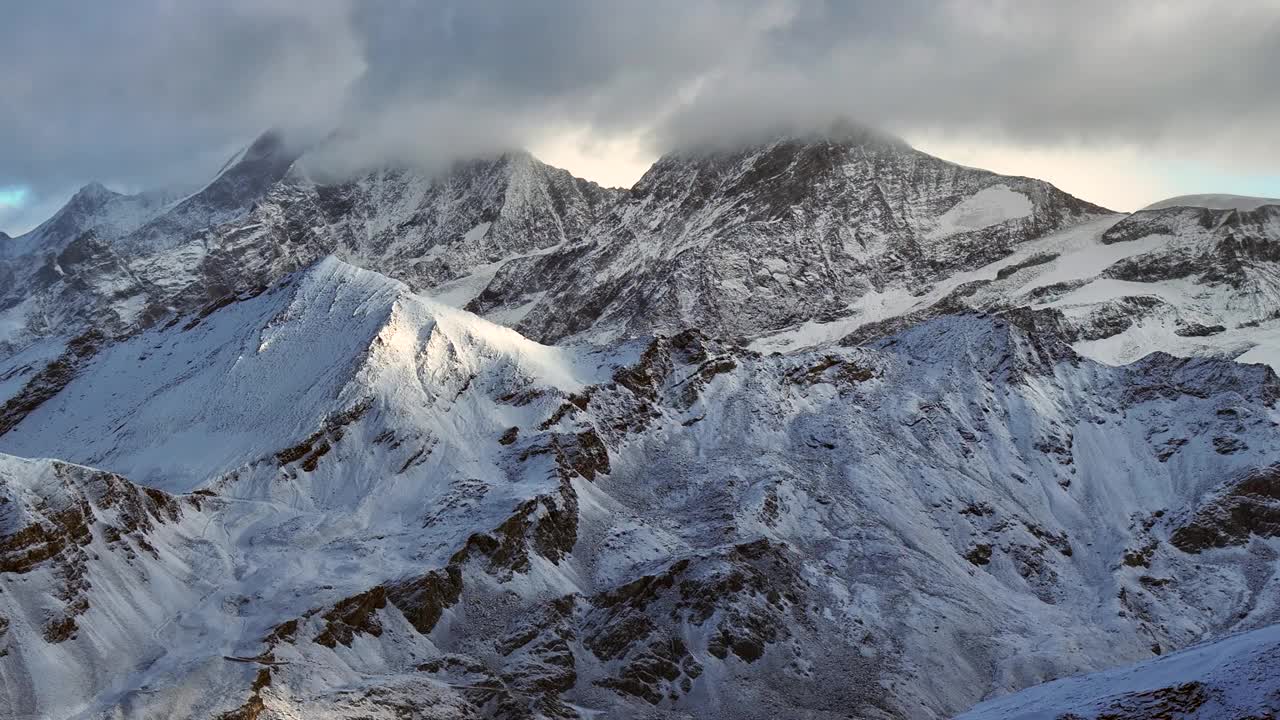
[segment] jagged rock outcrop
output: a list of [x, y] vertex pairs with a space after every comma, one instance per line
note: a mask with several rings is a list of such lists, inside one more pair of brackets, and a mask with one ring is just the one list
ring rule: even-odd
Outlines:
[[154, 489], [139, 487], [120, 475], [53, 460], [28, 460], [0, 454], [0, 619], [0, 676], [4, 677], [0, 701], [17, 718], [43, 714], [41, 697], [58, 693], [68, 680], [44, 666], [76, 666], [92, 676], [98, 663], [109, 663], [113, 651], [129, 639], [138, 640], [147, 632], [145, 626], [122, 627], [117, 624], [122, 618], [156, 619], [152, 609], [165, 601], [150, 597], [156, 590], [167, 589], [172, 577], [185, 575], [184, 567], [168, 567], [175, 553], [174, 538], [184, 520], [199, 514], [199, 505]]
[[[1184, 552], [1198, 553], [1211, 548], [1246, 544], [1251, 537], [1268, 538], [1280, 536], [1280, 466], [1274, 465], [1251, 471], [1212, 494], [1181, 524], [1173, 532], [1169, 541]], [[1226, 443], [1218, 442], [1215, 447], [1222, 448]]]
[[1145, 282], [1180, 279], [1194, 276], [1203, 284], [1226, 284], [1238, 290], [1250, 281], [1253, 269], [1260, 263], [1269, 264], [1280, 262], [1280, 206], [1268, 205], [1252, 210], [1216, 210], [1180, 207], [1142, 211], [1122, 220], [1102, 235], [1103, 243], [1132, 242], [1154, 235], [1172, 236], [1177, 240], [1160, 250], [1128, 258], [1107, 269], [1105, 276], [1123, 280]]

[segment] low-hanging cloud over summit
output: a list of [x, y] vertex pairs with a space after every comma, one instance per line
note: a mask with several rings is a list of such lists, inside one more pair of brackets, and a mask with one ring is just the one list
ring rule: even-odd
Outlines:
[[[630, 3], [585, 0], [428, 2], [237, 0], [209, 3], [136, 0], [112, 3], [52, 1], [9, 5], [0, 33], [0, 188], [26, 188], [31, 199], [51, 198], [93, 179], [129, 189], [199, 178], [259, 131], [275, 125], [303, 135], [360, 127], [359, 139], [334, 162], [347, 165], [413, 158], [427, 162], [508, 146], [544, 144], [568, 136], [606, 148], [622, 142], [650, 153], [787, 126], [805, 126], [843, 115], [911, 137], [943, 133], [996, 146], [1051, 151], [1056, 148], [1137, 149], [1204, 162], [1220, 173], [1266, 174], [1280, 164], [1280, 145], [1272, 141], [1280, 112], [1280, 2], [1023, 2], [1000, 0], [821, 2], [806, 0], [719, 0]], [[32, 220], [9, 209], [0, 227]]]

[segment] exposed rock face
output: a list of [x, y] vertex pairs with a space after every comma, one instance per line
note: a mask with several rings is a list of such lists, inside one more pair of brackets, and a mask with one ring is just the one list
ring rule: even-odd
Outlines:
[[618, 194], [542, 163], [526, 153], [510, 153], [494, 159], [462, 163], [437, 181], [404, 172], [381, 173], [339, 186], [316, 187], [317, 201], [333, 229], [337, 250], [376, 269], [385, 268], [415, 288], [426, 289], [475, 271], [479, 267], [579, 239]]
[[1264, 538], [1280, 536], [1280, 466], [1274, 465], [1249, 472], [1211, 495], [1181, 524], [1173, 531], [1170, 540], [1173, 545], [1186, 552], [1198, 553], [1211, 548], [1218, 548], [1244, 544], [1253, 536]]
[[109, 335], [125, 334], [153, 323], [170, 313], [172, 298], [188, 266], [203, 254], [203, 246], [190, 244], [207, 229], [241, 216], [285, 175], [297, 156], [277, 132], [265, 133], [201, 190], [182, 199], [171, 192], [120, 195], [95, 184], [82, 189], [54, 218], [30, 232], [0, 247], [0, 281], [0, 311], [14, 312], [16, 331], [0, 338], [0, 351], [48, 336], [73, 336], [92, 328]]
[[[708, 557], [679, 560], [658, 574], [646, 576], [590, 598], [594, 608], [587, 618], [587, 646], [602, 661], [620, 660], [619, 675], [597, 683], [645, 699], [654, 705], [666, 698], [675, 699], [690, 691], [702, 668], [678, 639], [693, 633], [709, 636], [707, 653], [724, 661], [731, 653], [748, 664], [761, 659], [767, 646], [790, 638], [793, 613], [800, 613], [807, 589], [800, 575], [800, 561], [789, 549], [766, 540], [737, 545]], [[668, 627], [668, 619], [687, 623], [690, 628]]]
[[268, 131], [259, 137], [200, 191], [185, 199], [121, 240], [121, 253], [139, 259], [180, 246], [188, 241], [192, 233], [220, 225], [243, 215], [284, 178], [300, 154], [300, 149], [290, 146], [279, 131]]
[[82, 366], [92, 357], [104, 339], [100, 332], [91, 330], [69, 342], [63, 354], [27, 380], [17, 392], [0, 406], [0, 435], [6, 433], [32, 411], [54, 396], [73, 379]]
[[1174, 236], [1179, 240], [1166, 249], [1126, 259], [1107, 270], [1107, 276], [1119, 279], [1139, 281], [1167, 280], [1196, 276], [1204, 283], [1223, 283], [1238, 289], [1252, 281], [1258, 281], [1250, 271], [1258, 263], [1276, 263], [1280, 257], [1280, 206], [1271, 205], [1252, 210], [1213, 210], [1198, 208], [1176, 208], [1142, 211], [1123, 220], [1103, 234], [1102, 241], [1108, 243], [1137, 241], [1152, 235]]
[[279, 184], [243, 220], [227, 224], [200, 241], [211, 247], [198, 266], [190, 271], [178, 307], [268, 283], [332, 252], [402, 280], [417, 290], [429, 290], [509, 258], [537, 252], [580, 237], [617, 194], [542, 163], [526, 153], [509, 153], [496, 158], [460, 163], [436, 178], [405, 170], [382, 171], [338, 185], [314, 184], [300, 168]]
[[942, 273], [929, 285], [918, 287], [892, 286], [856, 298], [843, 312], [814, 319], [753, 340], [753, 349], [785, 351], [822, 345], [842, 339], [845, 344], [857, 344], [897, 332], [929, 318], [969, 310], [1000, 312], [1026, 307], [1059, 310], [1062, 335], [1081, 354], [1113, 364], [1130, 363], [1155, 350], [1181, 356], [1223, 356], [1280, 367], [1280, 314], [1280, 289], [1275, 248], [1280, 239], [1279, 207], [1265, 205], [1251, 209], [1213, 209], [1185, 207], [1146, 210], [1127, 216], [1103, 216], [1019, 244], [1011, 253], [975, 270]]
[[1100, 235], [1100, 242], [1122, 257], [1106, 266], [1095, 280], [1044, 298], [1068, 312], [1078, 340], [1094, 344], [1108, 361], [1126, 362], [1157, 348], [1183, 355], [1201, 354], [1246, 355], [1256, 347], [1256, 361], [1274, 357], [1268, 332], [1254, 333], [1253, 328], [1274, 326], [1280, 317], [1276, 309], [1280, 294], [1276, 271], [1280, 264], [1280, 206], [1264, 206], [1251, 210], [1178, 207], [1140, 211], [1121, 220]]

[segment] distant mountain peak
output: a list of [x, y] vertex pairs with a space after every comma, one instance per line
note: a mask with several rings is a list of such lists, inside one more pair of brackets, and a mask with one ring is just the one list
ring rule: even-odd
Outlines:
[[93, 181], [80, 188], [75, 197], [94, 198], [111, 197], [119, 194], [112, 191], [107, 188], [101, 183], [97, 181]]
[[1180, 207], [1194, 207], [1220, 210], [1224, 209], [1253, 210], [1266, 205], [1280, 205], [1280, 198], [1274, 198], [1247, 196], [1227, 194], [1194, 194], [1172, 197], [1146, 206], [1143, 210], [1156, 210]]
[[924, 287], [954, 273], [972, 271], [1011, 253], [1018, 245], [1108, 212], [1038, 180], [1003, 176], [950, 163], [914, 149], [895, 137], [847, 122], [816, 133], [779, 135], [755, 145], [710, 147], [665, 154], [579, 243], [503, 267], [471, 307], [483, 312], [519, 313], [518, 329], [546, 343], [574, 336], [595, 340], [696, 326], [721, 337], [748, 338], [809, 322], [851, 315], [856, 301], [894, 287]]
[[95, 181], [82, 186], [72, 197], [64, 209], [72, 211], [93, 212], [108, 202], [116, 198], [125, 197], [123, 194], [112, 191], [99, 182]]

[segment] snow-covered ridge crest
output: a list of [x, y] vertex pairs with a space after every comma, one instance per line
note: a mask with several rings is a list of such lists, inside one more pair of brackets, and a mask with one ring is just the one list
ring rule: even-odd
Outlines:
[[0, 244], [0, 358], [51, 336], [66, 338], [94, 326], [109, 336], [126, 335], [196, 309], [208, 301], [273, 284], [286, 275], [332, 253], [405, 281], [420, 292], [457, 280], [464, 284], [460, 305], [470, 299], [503, 261], [545, 250], [581, 236], [622, 191], [607, 190], [520, 152], [474, 158], [434, 171], [392, 166], [342, 181], [319, 182], [306, 173], [306, 153], [275, 133], [266, 133], [200, 190], [176, 202], [150, 207], [128, 224], [110, 223], [77, 208], [87, 203], [112, 208], [133, 198], [110, 199], [106, 191], [87, 192], [84, 201], [73, 202], [42, 231]]
[[[353, 313], [370, 312], [380, 320], [356, 375], [363, 389], [376, 386], [392, 395], [403, 394], [405, 385], [416, 380], [424, 396], [433, 398], [461, 383], [491, 371], [503, 372], [512, 382], [544, 384], [575, 392], [585, 383], [575, 375], [574, 358], [571, 350], [539, 344], [512, 330], [465, 311], [414, 293], [405, 283], [349, 264], [330, 255], [299, 274], [300, 280], [287, 316], [313, 313], [327, 302], [337, 308], [337, 293], [359, 299]], [[274, 319], [263, 334], [264, 347], [276, 338], [270, 331], [277, 327]]]
[[1147, 206], [1142, 210], [1152, 210], [1176, 207], [1198, 207], [1210, 209], [1226, 209], [1253, 210], [1266, 205], [1280, 205], [1280, 198], [1257, 197], [1226, 194], [1196, 194], [1175, 197], [1156, 202]]
[[[476, 377], [523, 385], [551, 385], [571, 391], [582, 385], [568, 351], [540, 345], [470, 313], [416, 296], [402, 283], [329, 256], [262, 293], [176, 320], [168, 326], [104, 348], [83, 373], [97, 381], [76, 380], [32, 413], [31, 421], [5, 436], [5, 445], [28, 455], [42, 455], [61, 443], [46, 433], [64, 433], [78, 445], [83, 461], [122, 469], [133, 478], [164, 487], [189, 490], [206, 480], [260, 459], [262, 448], [284, 449], [315, 433], [324, 419], [344, 416], [358, 407], [399, 413], [426, 412], [436, 403], [448, 401]], [[46, 431], [26, 430], [42, 424]]]

